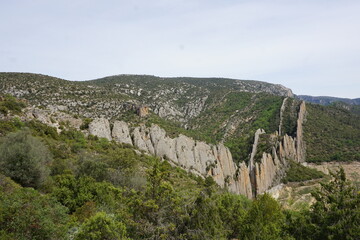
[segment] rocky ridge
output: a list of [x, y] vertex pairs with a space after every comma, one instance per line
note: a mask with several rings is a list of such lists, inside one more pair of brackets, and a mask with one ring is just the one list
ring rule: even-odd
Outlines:
[[12, 95], [19, 98], [26, 99], [34, 106], [41, 106], [46, 107], [50, 105], [64, 106], [71, 113], [90, 118], [104, 117], [108, 119], [115, 119], [122, 115], [127, 111], [135, 106], [146, 106], [153, 112], [163, 118], [180, 122], [185, 123], [196, 117], [207, 108], [210, 101], [219, 101], [214, 94], [215, 90], [219, 92], [221, 96], [231, 92], [267, 93], [282, 96], [294, 96], [290, 89], [284, 87], [284, 86], [257, 81], [248, 81], [231, 79], [209, 78], [164, 78], [152, 76], [140, 75], [119, 75], [88, 81], [69, 81], [44, 75], [24, 73], [0, 73], [0, 92]]
[[[259, 142], [262, 136], [266, 135], [264, 130], [260, 129], [256, 132], [251, 156], [248, 166], [245, 162], [241, 162], [237, 166], [234, 162], [230, 150], [221, 143], [217, 144], [209, 144], [201, 141], [197, 141], [182, 134], [174, 138], [169, 137], [165, 130], [154, 124], [147, 126], [143, 124], [136, 126], [131, 126], [124, 121], [114, 120], [111, 125], [109, 120], [105, 118], [95, 118], [90, 123], [87, 130], [82, 130], [87, 134], [91, 134], [103, 138], [135, 146], [141, 150], [169, 161], [173, 164], [181, 167], [193, 173], [203, 177], [210, 176], [222, 187], [226, 187], [232, 192], [244, 195], [251, 198], [266, 191], [272, 187], [280, 183], [281, 177], [285, 174], [285, 170], [287, 166], [287, 160], [291, 159], [300, 162], [304, 161], [304, 144], [302, 138], [302, 129], [301, 124], [303, 123], [306, 110], [303, 102], [299, 110], [297, 139], [287, 135], [279, 137], [278, 132], [270, 135], [273, 140], [270, 152], [262, 152], [260, 160], [255, 160], [255, 156], [259, 150], [258, 149]], [[25, 110], [27, 119], [36, 119], [61, 131], [60, 126], [65, 124], [70, 127], [80, 130], [83, 123], [83, 121], [63, 112], [59, 112], [54, 109], [50, 110], [46, 110], [34, 108], [29, 108]]]

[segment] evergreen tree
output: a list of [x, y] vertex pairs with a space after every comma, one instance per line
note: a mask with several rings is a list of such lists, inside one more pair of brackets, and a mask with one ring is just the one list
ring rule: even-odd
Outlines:
[[312, 206], [312, 210], [310, 213], [311, 223], [314, 227], [314, 232], [313, 239], [343, 239], [345, 240], [360, 239], [360, 194], [346, 178], [345, 173], [343, 168], [341, 168], [336, 172], [331, 174], [333, 180], [328, 183], [322, 183], [321, 188], [313, 194], [317, 202]]

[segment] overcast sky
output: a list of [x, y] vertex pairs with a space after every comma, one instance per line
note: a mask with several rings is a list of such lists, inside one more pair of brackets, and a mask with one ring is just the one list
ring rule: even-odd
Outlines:
[[360, 0], [354, 0], [208, 0], [63, 0], [0, 0], [0, 71], [30, 72], [46, 74], [70, 80], [85, 80], [118, 74], [147, 74], [161, 76], [225, 77], [239, 79], [251, 79], [281, 84], [292, 89], [295, 94], [324, 95], [353, 98], [360, 97]]

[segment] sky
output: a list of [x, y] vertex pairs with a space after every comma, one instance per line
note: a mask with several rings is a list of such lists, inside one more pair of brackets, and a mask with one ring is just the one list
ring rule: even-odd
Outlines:
[[292, 89], [295, 94], [360, 98], [360, 0], [180, 0], [17, 0], [0, 0], [0, 72], [28, 72], [45, 74], [71, 80], [86, 80], [120, 74], [145, 74], [167, 77], [187, 76], [196, 77], [219, 77], [239, 79], [259, 80], [283, 85]]

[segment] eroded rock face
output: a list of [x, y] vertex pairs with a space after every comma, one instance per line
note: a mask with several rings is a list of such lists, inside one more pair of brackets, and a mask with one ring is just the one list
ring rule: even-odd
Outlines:
[[127, 123], [123, 121], [115, 121], [113, 126], [112, 133], [112, 139], [118, 142], [132, 145], [132, 141], [130, 135], [130, 131]]
[[217, 184], [222, 187], [227, 187], [230, 191], [238, 194], [242, 194], [250, 198], [263, 193], [274, 186], [280, 183], [280, 179], [284, 176], [288, 160], [302, 161], [305, 157], [304, 152], [302, 136], [302, 125], [305, 115], [305, 104], [301, 104], [298, 123], [299, 128], [295, 139], [287, 135], [281, 137], [277, 133], [266, 136], [271, 138], [274, 143], [270, 153], [263, 152], [260, 161], [255, 162], [255, 155], [257, 154], [259, 141], [265, 131], [259, 128], [255, 134], [253, 148], [248, 166], [243, 162], [237, 166], [234, 162], [230, 150], [222, 144], [213, 145], [198, 141], [181, 134], [175, 138], [171, 138], [166, 134], [165, 130], [154, 124], [150, 128], [143, 125], [136, 127], [131, 130], [125, 122], [115, 121], [111, 135], [110, 132], [109, 122], [105, 119], [95, 119], [89, 126], [89, 132], [94, 135], [114, 140], [120, 142], [132, 144], [140, 149], [149, 153], [168, 160], [174, 164], [203, 177], [212, 176]]
[[205, 176], [211, 175], [217, 183], [217, 184], [223, 187], [227, 186], [231, 192], [244, 194], [250, 198], [252, 197], [251, 186], [248, 169], [242, 165], [240, 172], [233, 161], [232, 156], [228, 148], [222, 144], [214, 145], [207, 144], [203, 142], [194, 140], [181, 134], [175, 138], [168, 137], [165, 130], [156, 125], [149, 127], [142, 126], [134, 128], [132, 133], [134, 146], [136, 146], [140, 149], [162, 158], [165, 158], [171, 162], [198, 175]]
[[89, 125], [89, 133], [95, 136], [97, 136], [101, 138], [105, 138], [109, 140], [110, 141], [112, 140], [110, 126], [110, 124], [108, 120], [104, 118], [95, 118]]
[[151, 142], [148, 130], [146, 130], [144, 126], [140, 126], [142, 127], [135, 127], [132, 133], [133, 139], [133, 145], [137, 147], [141, 150], [148, 152], [153, 155], [155, 155], [155, 151], [152, 142]]
[[303, 139], [303, 124], [305, 120], [306, 114], [306, 107], [305, 102], [302, 102], [300, 106], [299, 115], [298, 113], [297, 128], [296, 146], [297, 152], [297, 161], [300, 162], [305, 162], [306, 156], [306, 148], [305, 143]]
[[83, 123], [82, 119], [78, 118], [76, 118], [73, 116], [69, 114], [63, 112], [59, 112], [58, 109], [52, 108], [48, 109], [28, 108], [24, 110], [25, 119], [23, 120], [30, 120], [35, 119], [46, 125], [56, 128], [58, 132], [61, 132], [60, 126], [64, 123], [67, 127], [74, 128], [80, 131], [80, 127]]
[[[305, 162], [305, 144], [303, 140], [303, 132], [302, 125], [305, 119], [306, 111], [305, 103], [302, 101], [298, 114], [296, 138], [286, 135], [281, 137], [276, 133], [270, 135], [270, 138], [276, 140], [273, 144], [272, 151], [267, 153], [263, 151], [261, 160], [256, 163], [254, 158], [257, 153], [257, 149], [259, 142], [259, 140], [265, 132], [260, 129], [255, 132], [253, 148], [248, 167], [252, 188], [253, 197], [263, 193], [272, 187], [280, 183], [281, 178], [285, 175], [286, 170], [288, 166], [288, 161], [291, 160], [301, 162]], [[280, 113], [280, 121], [279, 132], [281, 133], [282, 124], [281, 120], [283, 108], [288, 98], [285, 98]]]
[[275, 178], [277, 171], [276, 172], [278, 166], [280, 165], [275, 165], [274, 161], [271, 155], [272, 154], [266, 153], [264, 152], [260, 163], [256, 163], [255, 166], [255, 170], [256, 186], [255, 184], [256, 193], [259, 194], [263, 193], [271, 187], [272, 187], [274, 178]]
[[253, 196], [252, 186], [250, 181], [250, 177], [249, 170], [245, 163], [243, 161], [239, 166], [236, 180], [235, 182], [236, 190], [234, 191], [233, 192], [247, 196], [248, 198], [252, 198]]
[[280, 109], [280, 118], [279, 129], [278, 133], [279, 131], [279, 135], [282, 135], [283, 121], [283, 116], [286, 106], [286, 102], [288, 101], [288, 97], [284, 98], [282, 105]]
[[137, 113], [140, 117], [144, 117], [148, 115], [149, 113], [149, 107], [147, 106], [141, 106], [137, 109]]

